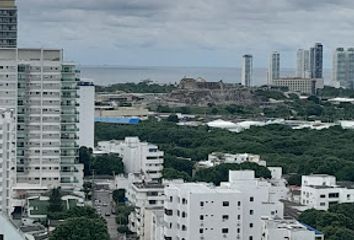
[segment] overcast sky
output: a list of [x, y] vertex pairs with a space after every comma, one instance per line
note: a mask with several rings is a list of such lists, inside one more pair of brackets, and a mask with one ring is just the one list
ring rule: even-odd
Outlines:
[[281, 52], [282, 67], [294, 67], [297, 48], [308, 48], [316, 42], [323, 42], [325, 49], [325, 65], [330, 66], [333, 48], [340, 46], [354, 46], [354, 0], [348, 0], [156, 0], [17, 0], [19, 11], [19, 47], [47, 47], [64, 48], [65, 57], [84, 65], [88, 64], [99, 65], [103, 64], [116, 65], [151, 66], [214, 66], [239, 67], [241, 56], [246, 53], [254, 54], [254, 66], [266, 67], [269, 55], [273, 49]]

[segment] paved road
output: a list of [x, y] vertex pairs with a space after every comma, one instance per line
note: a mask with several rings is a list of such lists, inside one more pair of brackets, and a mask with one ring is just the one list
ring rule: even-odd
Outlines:
[[[94, 198], [99, 201], [99, 203], [95, 205], [96, 210], [104, 217], [107, 222], [108, 231], [112, 240], [123, 240], [126, 238], [117, 232], [117, 225], [115, 221], [115, 215], [111, 214], [112, 206], [111, 204], [112, 200], [112, 192], [109, 190], [96, 190], [94, 194]], [[109, 216], [105, 216], [108, 215], [109, 213]]]

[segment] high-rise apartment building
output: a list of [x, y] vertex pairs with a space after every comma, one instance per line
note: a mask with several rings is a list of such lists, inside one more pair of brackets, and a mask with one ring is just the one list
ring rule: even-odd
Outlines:
[[67, 189], [72, 189], [82, 186], [82, 165], [78, 164], [77, 125], [78, 121], [77, 98], [77, 85], [78, 79], [75, 64], [64, 64], [62, 50], [52, 49], [0, 49], [0, 82], [4, 87], [0, 88], [0, 107], [13, 108], [17, 115], [17, 183], [15, 189], [21, 192], [44, 191], [57, 186]]
[[14, 110], [0, 109], [0, 212], [5, 215], [10, 215], [12, 212], [13, 188], [15, 184], [16, 180], [16, 149], [15, 138], [16, 120]]
[[310, 77], [312, 78], [319, 79], [323, 78], [323, 45], [320, 43], [316, 43], [315, 46], [310, 49]]
[[0, 0], [0, 48], [16, 48], [17, 46], [17, 9], [15, 4], [15, 0]]
[[251, 55], [244, 55], [242, 61], [241, 78], [241, 83], [243, 86], [250, 87], [252, 83], [253, 73], [253, 56]]
[[85, 82], [81, 81], [79, 84], [79, 110], [80, 114], [79, 119], [80, 117], [79, 124], [79, 147], [84, 146], [88, 148], [94, 148], [94, 135], [95, 101], [95, 85], [91, 82]]
[[336, 84], [341, 87], [345, 88], [352, 89], [354, 88], [354, 48], [350, 48], [346, 50], [343, 48], [337, 48], [334, 53], [333, 60], [333, 81], [340, 84]]
[[206, 240], [225, 239], [239, 239], [252, 240], [261, 239], [262, 228], [261, 217], [265, 216], [274, 217], [276, 216], [283, 217], [283, 205], [279, 200], [281, 194], [277, 192], [277, 188], [273, 188], [271, 184], [266, 181], [260, 179], [256, 179], [254, 171], [230, 171], [229, 176], [229, 182], [224, 182], [218, 187], [204, 183], [184, 183], [180, 184], [174, 183], [165, 188], [165, 193], [166, 199], [164, 205], [165, 216], [164, 217], [164, 240], [187, 239], [202, 239]]
[[270, 58], [268, 73], [268, 84], [270, 85], [274, 82], [272, 81], [280, 78], [280, 53], [276, 51], [274, 52], [273, 52]]
[[309, 78], [310, 76], [310, 52], [309, 50], [299, 49], [297, 52], [297, 67], [296, 76], [299, 78]]

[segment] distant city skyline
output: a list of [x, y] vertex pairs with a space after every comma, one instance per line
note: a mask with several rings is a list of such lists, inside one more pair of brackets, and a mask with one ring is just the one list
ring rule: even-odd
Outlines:
[[95, 0], [63, 0], [59, 1], [49, 0], [17, 0], [19, 12], [19, 47], [40, 47], [63, 48], [67, 51], [66, 59], [71, 59], [83, 65], [100, 65], [149, 66], [195, 66], [240, 67], [242, 54], [248, 53], [253, 55], [255, 68], [268, 66], [269, 55], [274, 51], [278, 51], [282, 57], [282, 68], [296, 68], [296, 55], [299, 48], [307, 49], [317, 42], [321, 42], [324, 47], [324, 68], [331, 68], [333, 51], [338, 47], [352, 47], [353, 32], [351, 28], [353, 20], [350, 16], [354, 13], [354, 2], [346, 0], [330, 1], [306, 1], [276, 0], [272, 1], [256, 0], [252, 1], [226, 0], [217, 1], [205, 0], [192, 1], [138, 0], [134, 1], [112, 0], [99, 1]]

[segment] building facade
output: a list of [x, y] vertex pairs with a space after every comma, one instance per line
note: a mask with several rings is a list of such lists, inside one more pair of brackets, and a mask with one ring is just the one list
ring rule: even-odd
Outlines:
[[80, 81], [79, 84], [79, 109], [80, 114], [79, 119], [79, 147], [84, 146], [88, 148], [94, 148], [94, 131], [95, 109], [95, 85], [91, 82], [84, 82]]
[[312, 95], [316, 95], [318, 89], [322, 89], [324, 87], [324, 83], [323, 79], [297, 78], [281, 78], [273, 81], [273, 85], [279, 87], [287, 87], [289, 91], [302, 93], [305, 94]]
[[320, 232], [293, 219], [289, 219], [275, 218], [264, 217], [262, 220], [262, 236], [261, 240], [285, 240], [283, 239], [290, 240], [324, 240], [324, 235]]
[[127, 197], [130, 204], [134, 206], [134, 210], [129, 216], [129, 230], [137, 234], [139, 240], [156, 240], [150, 237], [156, 233], [153, 233], [153, 224], [154, 212], [159, 211], [163, 211], [164, 198], [164, 185], [156, 183], [146, 183], [141, 181], [139, 182], [131, 182], [128, 187], [127, 192]]
[[15, 4], [15, 0], [1, 0], [0, 3], [0, 48], [16, 48], [17, 46], [17, 8]]
[[138, 137], [128, 137], [123, 141], [117, 141], [115, 140], [98, 142], [98, 149], [106, 153], [117, 153], [122, 157], [125, 168], [125, 172], [128, 174], [130, 173], [143, 174], [144, 179], [147, 181], [153, 181], [158, 182], [162, 176], [163, 165], [164, 159], [164, 152], [160, 151], [156, 145], [153, 145], [146, 142], [141, 142]]
[[280, 53], [275, 51], [276, 52], [273, 52], [270, 58], [268, 73], [268, 84], [272, 86], [273, 80], [281, 78], [280, 77]]
[[323, 45], [320, 43], [316, 43], [314, 47], [310, 48], [310, 77], [313, 78], [318, 79], [322, 79], [323, 77]]
[[15, 114], [13, 110], [0, 109], [0, 212], [5, 215], [9, 215], [13, 212], [12, 206], [14, 193], [13, 192], [13, 188], [16, 182], [16, 161], [15, 126], [16, 128], [15, 120], [16, 122]]
[[301, 195], [301, 204], [305, 205], [311, 208], [314, 208], [318, 210], [327, 210], [330, 206], [341, 203], [354, 203], [354, 189], [349, 188], [342, 186], [336, 184], [336, 178], [333, 176], [322, 174], [313, 174], [315, 175], [302, 176]]
[[310, 52], [309, 50], [299, 49], [297, 52], [297, 67], [296, 76], [299, 78], [309, 78], [310, 76]]
[[246, 87], [250, 87], [252, 83], [253, 77], [253, 56], [251, 55], [244, 55], [242, 59], [241, 78], [241, 84]]
[[77, 84], [78, 78], [75, 65], [63, 63], [62, 50], [50, 49], [0, 49], [0, 83], [4, 87], [0, 89], [0, 107], [15, 109], [17, 124], [17, 183], [15, 189], [20, 192], [43, 191], [60, 186], [67, 189], [81, 188], [83, 181], [83, 166], [78, 164], [77, 125], [78, 121], [77, 98]]
[[337, 48], [334, 53], [333, 58], [333, 79], [334, 83], [337, 83], [334, 85], [338, 85], [341, 87], [349, 89], [353, 89], [354, 87], [354, 48], [350, 48], [346, 50], [343, 48]]
[[283, 216], [283, 205], [279, 200], [279, 195], [274, 192], [270, 183], [254, 178], [254, 171], [230, 171], [229, 178], [229, 182], [222, 183], [219, 187], [204, 183], [194, 183], [170, 184], [165, 190], [165, 194], [166, 198], [164, 206], [165, 210], [164, 222], [164, 240], [187, 240], [202, 239], [206, 240], [223, 239], [240, 239], [253, 240], [260, 239], [262, 231], [261, 222], [261, 216]]

